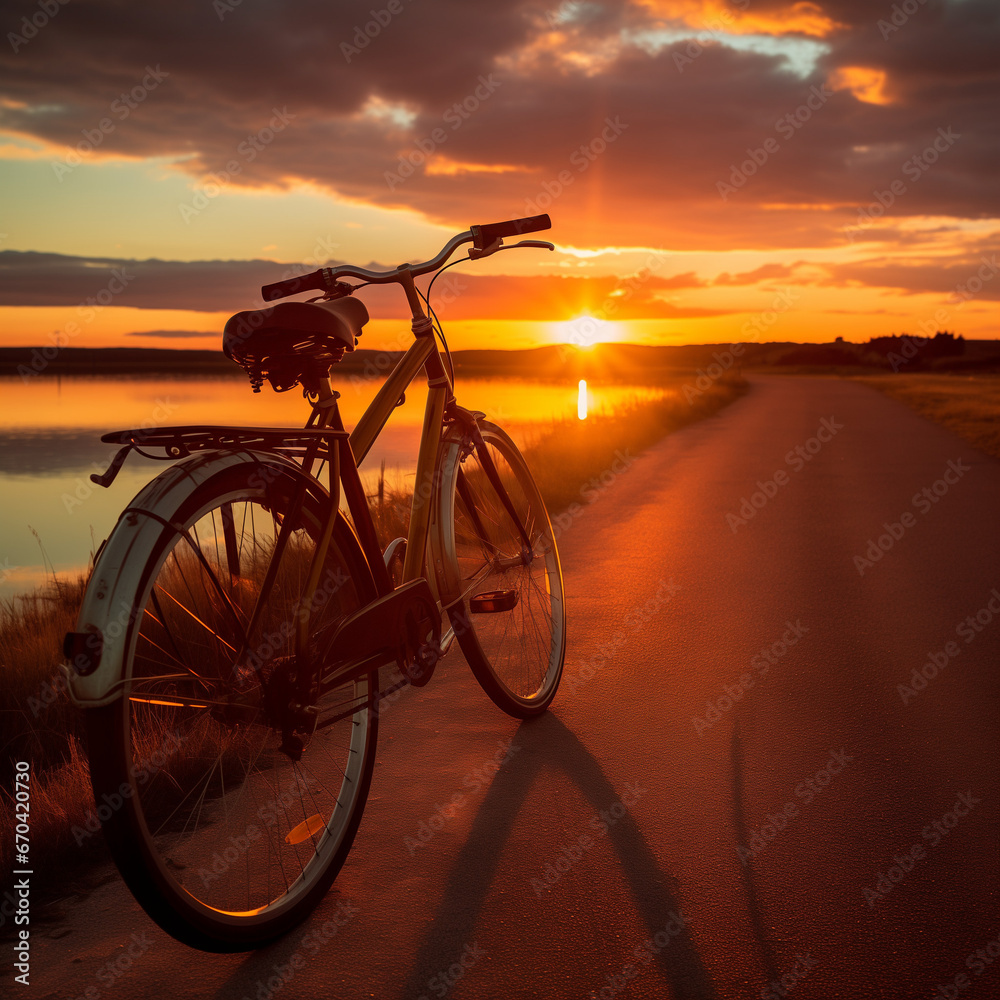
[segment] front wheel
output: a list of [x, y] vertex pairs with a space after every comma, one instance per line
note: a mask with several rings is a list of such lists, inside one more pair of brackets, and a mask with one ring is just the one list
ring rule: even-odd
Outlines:
[[432, 542], [438, 584], [459, 644], [476, 678], [496, 705], [512, 716], [526, 718], [542, 713], [553, 699], [561, 676], [565, 653], [566, 623], [562, 573], [554, 535], [542, 497], [519, 450], [507, 434], [491, 422], [479, 422], [485, 448], [522, 528], [523, 535], [495, 486], [478, 449], [456, 426], [444, 439], [438, 470], [439, 491]]
[[[324, 693], [313, 707], [316, 724], [289, 749], [281, 720], [290, 702], [297, 657], [294, 636], [312, 556], [329, 512], [329, 498], [314, 482], [283, 466], [248, 463], [227, 469], [202, 484], [176, 509], [156, 512], [164, 529], [139, 576], [131, 607], [122, 699], [87, 711], [92, 780], [98, 814], [116, 862], [133, 894], [152, 918], [177, 939], [208, 951], [250, 950], [292, 928], [323, 897], [347, 856], [364, 808], [375, 758], [377, 719], [370, 709], [378, 678], [374, 672]], [[374, 598], [374, 584], [357, 542], [342, 518], [338, 518], [317, 591], [309, 604], [311, 647], [347, 616]], [[248, 634], [247, 629], [262, 583], [273, 576], [259, 624]], [[273, 574], [269, 574], [283, 524], [286, 540]]]

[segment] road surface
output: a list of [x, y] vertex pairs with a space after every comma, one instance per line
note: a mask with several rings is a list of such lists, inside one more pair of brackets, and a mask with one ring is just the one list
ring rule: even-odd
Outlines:
[[405, 692], [385, 713], [371, 798], [351, 856], [324, 904], [298, 931], [258, 953], [220, 957], [188, 950], [153, 926], [114, 876], [86, 897], [66, 902], [34, 939], [30, 997], [417, 998], [791, 997], [795, 998], [1000, 997], [997, 747], [1000, 734], [1000, 464], [867, 387], [838, 379], [756, 378], [749, 394], [715, 417], [671, 436], [607, 481], [578, 515], [560, 524], [570, 635], [564, 681], [548, 716], [524, 725], [503, 716], [482, 694], [456, 650], [426, 690]]

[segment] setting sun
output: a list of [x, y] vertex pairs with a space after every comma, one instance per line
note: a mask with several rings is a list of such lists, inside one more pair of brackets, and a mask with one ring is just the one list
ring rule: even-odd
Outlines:
[[587, 314], [582, 314], [568, 321], [549, 324], [555, 342], [571, 344], [583, 349], [589, 349], [600, 343], [617, 342], [623, 340], [623, 324], [599, 319]]

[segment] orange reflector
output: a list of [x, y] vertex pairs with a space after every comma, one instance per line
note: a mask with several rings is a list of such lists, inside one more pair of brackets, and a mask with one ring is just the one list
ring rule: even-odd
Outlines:
[[325, 827], [325, 822], [323, 818], [320, 814], [315, 814], [292, 829], [286, 836], [285, 841], [291, 845], [296, 845], [306, 840], [315, 834], [321, 832]]

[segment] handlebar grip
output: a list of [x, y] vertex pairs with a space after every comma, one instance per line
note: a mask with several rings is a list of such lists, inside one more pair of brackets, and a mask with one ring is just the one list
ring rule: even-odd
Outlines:
[[521, 235], [551, 228], [551, 220], [548, 213], [536, 216], [496, 223], [469, 227], [474, 237], [474, 246], [478, 249], [485, 249], [498, 238]]
[[261, 289], [261, 294], [264, 301], [271, 301], [300, 292], [311, 290], [324, 290], [326, 286], [322, 269], [316, 271], [289, 279], [265, 285]]

